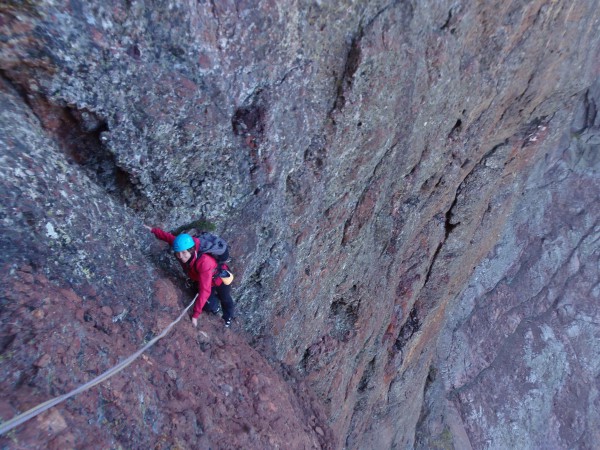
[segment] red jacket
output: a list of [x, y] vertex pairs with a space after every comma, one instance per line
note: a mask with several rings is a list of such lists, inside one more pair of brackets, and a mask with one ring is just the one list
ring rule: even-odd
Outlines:
[[[195, 244], [195, 251], [190, 260], [186, 263], [180, 263], [183, 269], [191, 279], [198, 282], [198, 297], [194, 305], [192, 317], [198, 318], [211, 293], [212, 286], [220, 286], [223, 280], [219, 277], [214, 277], [217, 266], [217, 262], [213, 257], [207, 254], [200, 254], [199, 257], [197, 252], [200, 245], [199, 238], [193, 237]], [[157, 238], [166, 242], [172, 246], [175, 236], [158, 228], [152, 228], [152, 232]]]

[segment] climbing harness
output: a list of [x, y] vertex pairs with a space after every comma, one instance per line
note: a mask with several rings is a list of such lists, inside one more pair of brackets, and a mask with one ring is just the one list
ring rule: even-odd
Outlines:
[[130, 365], [130, 364], [169, 332], [174, 325], [179, 322], [194, 303], [198, 295], [196, 295], [189, 305], [185, 309], [176, 320], [167, 326], [164, 330], [145, 345], [139, 350], [123, 361], [92, 380], [66, 394], [57, 397], [47, 401], [23, 413], [4, 423], [0, 424], [0, 435], [2, 435], [54, 406], [78, 394], [87, 390], [111, 377]]
[[226, 285], [230, 285], [232, 282], [234, 278], [233, 274], [228, 270], [227, 269], [223, 269], [219, 275], [219, 276], [222, 280], [222, 282]]

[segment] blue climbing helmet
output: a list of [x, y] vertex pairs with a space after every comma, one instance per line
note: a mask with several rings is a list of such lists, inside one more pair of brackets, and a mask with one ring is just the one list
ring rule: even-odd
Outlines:
[[192, 237], [188, 234], [183, 233], [179, 235], [174, 239], [173, 244], [173, 251], [178, 252], [185, 251], [195, 247], [195, 243]]

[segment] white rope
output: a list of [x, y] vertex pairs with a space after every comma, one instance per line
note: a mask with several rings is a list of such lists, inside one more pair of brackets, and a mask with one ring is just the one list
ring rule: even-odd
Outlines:
[[73, 396], [85, 391], [111, 377], [119, 372], [128, 366], [143, 353], [168, 333], [175, 324], [179, 322], [189, 309], [194, 303], [197, 297], [197, 294], [192, 301], [185, 309], [176, 320], [169, 325], [157, 336], [150, 341], [139, 350], [126, 359], [97, 377], [81, 386], [68, 393], [47, 401], [27, 411], [0, 425], [0, 435], [4, 434], [12, 429]]

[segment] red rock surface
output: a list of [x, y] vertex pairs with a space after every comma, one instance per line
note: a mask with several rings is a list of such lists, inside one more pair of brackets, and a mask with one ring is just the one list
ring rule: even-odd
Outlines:
[[[25, 423], [1, 438], [2, 445], [17, 449], [36, 448], [44, 442], [44, 448], [150, 448], [315, 448], [332, 447], [334, 441], [304, 385], [290, 378], [286, 380], [252, 348], [239, 328], [225, 329], [216, 317], [202, 316], [199, 329], [191, 327], [189, 319], [179, 323], [171, 332], [130, 366], [106, 381]], [[0, 415], [6, 420], [53, 397], [66, 393], [97, 376], [136, 351], [151, 334], [157, 334], [176, 317], [181, 306], [175, 287], [162, 279], [145, 312], [134, 304], [126, 304], [113, 311], [109, 305], [100, 307], [88, 297], [83, 298], [72, 290], [59, 287], [28, 266], [22, 266], [4, 279], [1, 286], [7, 301], [2, 313], [2, 337], [3, 357], [0, 375], [3, 400]]]
[[0, 6], [0, 197], [0, 264], [3, 268], [1, 414], [4, 419], [93, 377], [137, 349], [177, 316], [192, 295], [167, 251], [141, 226], [145, 223], [174, 229], [196, 218], [209, 218], [232, 246], [236, 301], [241, 315], [237, 330], [224, 331], [217, 318], [202, 318], [203, 335], [185, 320], [144, 358], [111, 381], [69, 401], [2, 438], [3, 445], [52, 446], [267, 448], [593, 448], [597, 441], [599, 358], [597, 351], [598, 197], [600, 17], [596, 2], [509, 1], [229, 2], [86, 2], [74, 0], [60, 8], [52, 2], [7, 2]]

